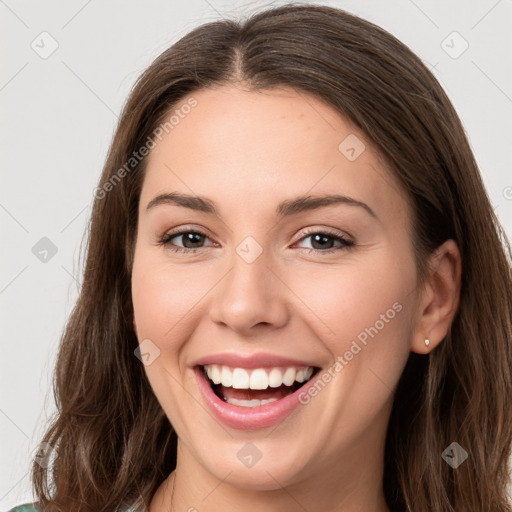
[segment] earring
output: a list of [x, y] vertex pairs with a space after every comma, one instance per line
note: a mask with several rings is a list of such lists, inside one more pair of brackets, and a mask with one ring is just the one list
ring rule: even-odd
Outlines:
[[430, 343], [429, 339], [425, 339], [425, 345], [428, 347]]

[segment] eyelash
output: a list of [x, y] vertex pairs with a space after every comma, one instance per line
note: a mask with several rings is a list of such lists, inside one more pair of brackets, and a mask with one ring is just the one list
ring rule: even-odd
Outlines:
[[[327, 230], [322, 231], [315, 229], [310, 229], [304, 233], [304, 235], [297, 243], [302, 241], [312, 235], [316, 234], [326, 236], [342, 243], [342, 245], [337, 247], [324, 250], [311, 248], [300, 248], [309, 252], [315, 252], [324, 254], [327, 253], [332, 253], [349, 248], [355, 245], [352, 241], [340, 235]], [[194, 253], [203, 248], [187, 248], [176, 246], [170, 243], [170, 240], [181, 235], [193, 233], [208, 238], [208, 235], [200, 231], [187, 229], [175, 232], [164, 235], [160, 241], [161, 245], [165, 246], [170, 250], [177, 253]]]

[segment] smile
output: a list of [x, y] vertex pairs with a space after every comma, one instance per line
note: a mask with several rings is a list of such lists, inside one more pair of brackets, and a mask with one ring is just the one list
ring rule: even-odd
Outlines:
[[294, 392], [310, 379], [314, 372], [314, 367], [297, 368], [293, 367], [281, 367], [249, 369], [235, 368], [213, 364], [204, 366], [203, 369], [215, 394], [221, 399], [230, 404], [242, 407], [259, 407], [276, 401]]
[[249, 360], [236, 357], [215, 357], [194, 366], [196, 380], [202, 396], [213, 416], [225, 425], [234, 429], [254, 430], [273, 426], [280, 422], [301, 404], [298, 395], [313, 385], [319, 373], [320, 367], [295, 361], [270, 358], [253, 358]]

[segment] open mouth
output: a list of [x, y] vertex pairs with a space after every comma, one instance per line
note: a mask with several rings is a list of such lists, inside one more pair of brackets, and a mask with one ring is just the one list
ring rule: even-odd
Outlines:
[[251, 408], [260, 407], [279, 400], [295, 392], [303, 386], [320, 370], [316, 367], [279, 367], [250, 369], [236, 368], [215, 364], [200, 366], [206, 380], [217, 397], [223, 401], [235, 406]]

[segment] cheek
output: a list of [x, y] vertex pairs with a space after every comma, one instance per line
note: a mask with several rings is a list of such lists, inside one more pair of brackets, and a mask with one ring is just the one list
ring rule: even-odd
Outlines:
[[205, 294], [205, 285], [200, 271], [197, 279], [191, 279], [191, 273], [183, 271], [179, 266], [165, 264], [155, 251], [146, 251], [142, 249], [135, 254], [132, 276], [132, 298], [139, 343], [148, 339], [156, 345], [160, 352], [149, 365], [145, 365], [145, 372], [155, 395], [166, 414], [182, 437], [186, 439], [189, 436], [182, 420], [187, 416], [188, 402], [179, 399], [183, 394], [183, 383], [186, 378], [190, 378], [180, 361], [186, 341], [192, 333], [200, 299]]
[[[312, 318], [310, 325], [314, 325], [316, 333], [333, 355], [342, 355], [347, 351], [360, 354], [364, 352], [378, 352], [380, 358], [388, 356], [381, 353], [404, 349], [408, 336], [411, 312], [408, 306], [415, 281], [415, 268], [411, 259], [403, 259], [399, 261], [394, 257], [380, 253], [371, 263], [360, 264], [355, 261], [342, 266], [328, 268], [306, 269], [301, 272], [294, 271], [289, 278], [293, 289], [310, 312], [307, 316]], [[354, 340], [361, 347], [361, 351], [353, 344]]]
[[[332, 358], [333, 363], [323, 373], [322, 379], [325, 384], [325, 391], [319, 391], [319, 403], [326, 406], [322, 410], [325, 420], [325, 437], [341, 445], [348, 439], [354, 439], [373, 424], [385, 405], [389, 406], [392, 393], [401, 375], [409, 354], [409, 342], [411, 333], [412, 301], [415, 279], [415, 268], [412, 260], [395, 261], [395, 256], [379, 251], [369, 264], [369, 259], [363, 263], [355, 260], [337, 268], [319, 268], [313, 271], [294, 272], [290, 286], [307, 306], [303, 318], [307, 318], [307, 327], [314, 332]], [[344, 431], [335, 433], [331, 426], [344, 424]], [[310, 394], [311, 400], [315, 401], [315, 395]]]
[[139, 341], [145, 338], [153, 339], [162, 351], [179, 348], [173, 345], [173, 340], [186, 339], [186, 335], [190, 330], [191, 321], [199, 308], [202, 298], [213, 285], [212, 276], [204, 269], [197, 267], [192, 271], [183, 269], [178, 265], [167, 264], [156, 254], [141, 250], [135, 257], [132, 275], [132, 300]]

